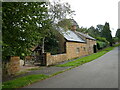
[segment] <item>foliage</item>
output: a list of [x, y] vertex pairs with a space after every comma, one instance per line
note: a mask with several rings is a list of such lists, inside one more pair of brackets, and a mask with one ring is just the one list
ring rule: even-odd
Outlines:
[[57, 0], [55, 1], [54, 2], [49, 4], [49, 10], [48, 12], [50, 20], [51, 18], [52, 29], [51, 27], [52, 32], [51, 30], [49, 37], [48, 34], [45, 38], [45, 52], [50, 52], [52, 54], [57, 54], [59, 50], [59, 47], [58, 42], [59, 42], [57, 38], [56, 37], [57, 33], [56, 32], [56, 28], [54, 27], [59, 26], [60, 26], [64, 28], [68, 25], [69, 27], [71, 24], [69, 20], [70, 19], [66, 19], [67, 17], [72, 18], [72, 16], [74, 12], [75, 11], [71, 10], [71, 8], [69, 4], [67, 3], [61, 3], [61, 1], [59, 0]]
[[56, 31], [50, 33], [53, 33], [49, 36], [51, 37], [46, 37], [45, 40], [45, 52], [50, 52], [52, 54], [57, 54], [59, 49], [58, 42], [59, 42], [56, 37], [57, 33]]
[[113, 37], [113, 43], [115, 44], [116, 42], [120, 42], [119, 41], [118, 37]]
[[100, 33], [101, 29], [100, 31], [100, 25], [96, 25], [99, 27], [96, 28], [92, 26], [90, 28], [86, 28], [82, 27], [78, 29], [77, 30], [84, 33], [87, 33], [91, 36], [95, 38], [98, 37], [100, 37]]
[[101, 36], [105, 38], [106, 38], [106, 40], [110, 42], [110, 44], [111, 46], [113, 41], [112, 38], [111, 32], [110, 28], [109, 23], [106, 22], [104, 26], [102, 31], [101, 32]]
[[97, 28], [100, 33], [103, 29], [104, 25], [98, 24], [97, 27]]
[[110, 43], [105, 39], [107, 38], [101, 37], [96, 37], [97, 40], [102, 41], [108, 43]]
[[88, 34], [95, 38], [95, 37], [99, 37], [100, 35], [99, 30], [98, 29], [93, 27], [92, 25], [88, 30]]
[[108, 47], [109, 42], [105, 39], [107, 38], [101, 37], [96, 37], [97, 41], [97, 49], [99, 50], [106, 47], [107, 45]]
[[59, 21], [57, 25], [65, 29], [66, 30], [71, 29], [72, 24], [70, 19], [64, 19], [60, 21]]
[[70, 7], [69, 3], [63, 3], [59, 0], [55, 0], [55, 1], [52, 2], [54, 3], [50, 3], [49, 6], [49, 12], [50, 18], [52, 21], [52, 22], [56, 24], [60, 21], [67, 18], [67, 17], [72, 18], [72, 16], [73, 16], [75, 11], [71, 10], [71, 5]]
[[109, 25], [110, 24], [106, 22], [105, 25], [98, 24], [96, 27], [96, 28], [92, 26], [90, 28], [86, 28], [82, 27], [76, 30], [84, 33], [87, 33], [91, 36], [98, 40], [97, 46], [99, 47], [97, 48], [101, 48], [105, 46], [106, 44], [106, 46], [110, 43], [111, 45], [113, 41], [110, 29]]
[[45, 28], [48, 28], [50, 23], [49, 24], [49, 19], [46, 17], [48, 17], [47, 12], [47, 4], [44, 2], [33, 2], [35, 3], [27, 2], [12, 2], [6, 3], [8, 2], [3, 2], [3, 21], [2, 26], [3, 24], [3, 29], [2, 27], [3, 33], [3, 59], [7, 56], [21, 56], [22, 53], [26, 54], [25, 55], [30, 53], [30, 48], [33, 48], [31, 47], [37, 44], [35, 43], [40, 43], [40, 39], [44, 37], [46, 34], [47, 29]]
[[81, 27], [77, 29], [77, 31], [85, 33], [88, 33], [88, 29], [83, 27]]
[[89, 56], [84, 57], [73, 61], [68, 62], [64, 64], [57, 65], [55, 66], [62, 67], [74, 66], [78, 66], [91, 61], [94, 60], [103, 55], [111, 50], [113, 50], [114, 47], [111, 47], [107, 48], [97, 53], [93, 54]]
[[49, 76], [41, 74], [37, 74], [39, 75], [30, 75], [18, 78], [17, 79], [8, 81], [3, 83], [3, 88], [2, 86], [3, 90], [5, 88], [19, 88], [30, 84], [34, 82], [48, 78]]
[[120, 41], [120, 29], [117, 29], [116, 34], [116, 38], [117, 36], [119, 43]]
[[116, 44], [112, 45], [115, 47], [120, 47], [120, 43]]
[[[25, 57], [25, 55], [29, 55], [31, 52], [31, 48], [32, 48], [37, 45], [42, 45], [43, 43], [43, 39], [46, 38], [45, 40], [46, 43], [48, 39], [57, 43], [57, 39], [56, 41], [54, 37], [55, 36], [54, 32], [54, 28], [53, 28], [57, 21], [58, 21], [67, 17], [68, 15], [70, 18], [74, 11], [73, 12], [70, 8], [70, 5], [67, 3], [62, 3], [58, 1], [55, 1], [52, 5], [52, 3], [49, 4], [45, 2], [12, 2], [6, 3], [8, 2], [3, 2], [3, 13], [2, 18], [3, 16], [3, 23], [2, 21], [3, 29], [2, 27], [3, 33], [3, 40], [2, 45], [3, 45], [2, 49], [3, 55], [3, 59], [6, 59], [7, 56], [19, 56], [23, 57], [23, 53]], [[56, 48], [57, 48], [57, 44], [52, 45]]]
[[97, 41], [97, 46], [98, 50], [104, 48], [109, 44], [106, 43], [101, 41]]

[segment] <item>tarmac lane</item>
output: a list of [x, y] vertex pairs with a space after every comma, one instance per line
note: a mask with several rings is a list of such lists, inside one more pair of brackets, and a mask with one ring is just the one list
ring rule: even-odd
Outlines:
[[62, 73], [47, 79], [41, 81], [30, 85], [23, 88], [118, 88], [118, 50], [120, 50], [120, 49], [116, 48], [115, 49], [109, 52], [102, 56], [97, 59], [82, 65], [72, 69], [64, 72]]

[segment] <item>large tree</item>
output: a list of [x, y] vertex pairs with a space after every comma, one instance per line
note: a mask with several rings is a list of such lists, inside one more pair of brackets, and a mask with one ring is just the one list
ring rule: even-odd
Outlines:
[[3, 26], [2, 31], [3, 29], [3, 42], [2, 40], [3, 45], [2, 50], [3, 54], [3, 59], [5, 59], [4, 57], [11, 56], [20, 56], [24, 54], [26, 55], [30, 53], [32, 47], [38, 45], [36, 44], [41, 44], [43, 47], [43, 53], [44, 51], [44, 41], [47, 36], [47, 38], [51, 37], [54, 42], [54, 36], [52, 36], [56, 33], [53, 33], [54, 25], [55, 25], [57, 21], [61, 20], [66, 17], [71, 15], [73, 12], [72, 10], [71, 12], [70, 5], [67, 3], [62, 3], [56, 2], [53, 4], [49, 4], [45, 2], [7, 2], [3, 2], [3, 11], [2, 16], [3, 20], [2, 24]]
[[106, 22], [104, 26], [102, 31], [101, 32], [101, 36], [105, 38], [106, 38], [107, 42], [108, 40], [109, 42], [112, 47], [112, 41], [113, 43], [111, 32], [110, 28], [109, 23]]
[[[50, 37], [48, 37], [48, 34], [43, 41], [43, 42], [45, 45], [45, 52], [49, 52], [53, 54], [54, 54], [58, 53], [59, 49], [59, 47], [57, 37], [58, 33], [56, 31], [57, 28], [55, 27], [60, 26], [64, 28], [68, 27], [69, 28], [71, 24], [70, 20], [72, 17], [73, 14], [74, 16], [74, 11], [72, 10], [71, 9], [69, 4], [67, 3], [63, 3], [59, 0], [56, 0], [50, 3], [49, 4], [48, 9], [49, 9], [48, 13], [49, 15], [49, 19], [51, 19], [52, 29], [53, 30], [50, 34]], [[67, 19], [68, 18], [70, 19]], [[44, 48], [44, 45], [43, 46]]]
[[40, 43], [41, 38], [42, 38], [46, 35], [45, 33], [48, 28], [49, 30], [49, 25], [50, 25], [47, 12], [47, 4], [44, 2], [10, 2], [3, 2], [2, 5], [2, 16], [3, 22], [2, 24], [3, 28], [2, 26], [3, 46], [3, 58], [4, 60], [6, 56], [21, 56], [22, 53], [27, 54], [29, 53], [31, 49], [30, 48], [38, 43]]
[[76, 14], [73, 12], [76, 12], [72, 10], [70, 5], [68, 4], [70, 3], [62, 2], [60, 1], [62, 0], [54, 0], [53, 2], [49, 4], [49, 11], [50, 19], [52, 19], [52, 22], [56, 24], [60, 21], [67, 18], [74, 18], [72, 16]]

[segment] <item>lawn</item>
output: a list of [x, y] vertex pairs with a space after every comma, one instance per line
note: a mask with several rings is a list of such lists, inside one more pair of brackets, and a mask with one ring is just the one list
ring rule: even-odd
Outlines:
[[74, 66], [78, 66], [84, 64], [84, 63], [89, 62], [93, 60], [98, 58], [99, 57], [112, 50], [114, 47], [109, 47], [99, 52], [92, 54], [89, 56], [84, 57], [73, 61], [68, 62], [64, 64], [57, 65], [55, 66], [61, 67], [65, 67]]
[[9, 80], [11, 81], [4, 82], [2, 88], [17, 88], [25, 86], [37, 81], [45, 79], [49, 77], [49, 76], [41, 74], [37, 75], [30, 75], [23, 77], [18, 78], [14, 80]]

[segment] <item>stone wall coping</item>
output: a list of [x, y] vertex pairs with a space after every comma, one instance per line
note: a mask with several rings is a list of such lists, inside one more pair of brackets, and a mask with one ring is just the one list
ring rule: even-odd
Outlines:
[[66, 53], [64, 53], [60, 54], [50, 55], [53, 56], [64, 55], [66, 55]]

